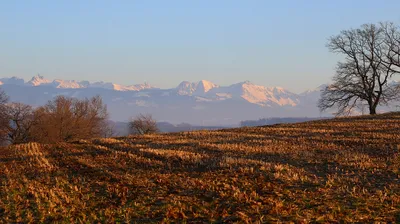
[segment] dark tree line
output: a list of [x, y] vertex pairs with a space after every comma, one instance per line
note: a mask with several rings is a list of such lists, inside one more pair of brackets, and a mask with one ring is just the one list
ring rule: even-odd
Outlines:
[[376, 114], [378, 105], [386, 105], [391, 101], [397, 98], [399, 93], [399, 86], [392, 83], [392, 78], [400, 73], [400, 31], [398, 26], [392, 23], [381, 23], [379, 24], [366, 24], [357, 29], [344, 30], [339, 35], [331, 37], [327, 46], [332, 52], [340, 54], [344, 56], [344, 60], [339, 62], [336, 69], [336, 74], [333, 78], [333, 83], [325, 88], [321, 94], [321, 98], [318, 105], [322, 111], [333, 107], [338, 110], [337, 115], [344, 115], [350, 113], [352, 109], [360, 106], [367, 105], [370, 114]]
[[0, 139], [4, 144], [7, 143], [15, 144], [29, 142], [53, 143], [73, 140], [78, 139], [84, 139], [98, 137], [106, 137], [110, 132], [110, 128], [107, 121], [108, 115], [106, 107], [99, 96], [88, 99], [84, 99], [80, 100], [63, 96], [58, 96], [43, 106], [36, 108], [20, 103], [9, 103], [7, 96], [3, 91], [0, 94]]
[[249, 120], [241, 121], [240, 124], [241, 127], [251, 127], [269, 125], [279, 124], [292, 123], [306, 122], [309, 121], [325, 119], [330, 119], [327, 117], [318, 117], [313, 118], [303, 117], [274, 117], [270, 118], [264, 118], [257, 120]]

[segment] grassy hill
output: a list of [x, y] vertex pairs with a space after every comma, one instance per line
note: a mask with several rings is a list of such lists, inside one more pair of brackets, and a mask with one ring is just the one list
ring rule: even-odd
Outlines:
[[189, 222], [258, 222], [292, 221], [299, 222], [334, 222], [340, 220], [347, 222], [369, 222], [373, 221], [400, 222], [400, 113], [392, 113], [383, 115], [337, 119], [261, 127], [189, 132], [121, 138], [98, 139], [53, 145], [42, 145], [33, 143], [8, 147], [0, 150], [0, 222], [95, 222], [164, 222], [185, 220]]

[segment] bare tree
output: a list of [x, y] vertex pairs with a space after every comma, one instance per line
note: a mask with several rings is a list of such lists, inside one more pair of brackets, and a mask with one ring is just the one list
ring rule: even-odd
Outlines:
[[44, 106], [37, 109], [34, 114], [34, 119], [36, 123], [34, 127], [35, 130], [31, 132], [34, 139], [40, 142], [55, 142], [66, 141], [74, 139], [84, 139], [96, 137], [102, 137], [107, 130], [107, 121], [108, 115], [106, 106], [103, 103], [101, 98], [97, 96], [90, 99], [79, 100], [74, 98], [70, 98], [62, 96], [59, 96]]
[[130, 121], [129, 125], [130, 133], [133, 134], [150, 134], [159, 132], [155, 118], [154, 120], [151, 114], [139, 114], [139, 115]]
[[9, 123], [7, 111], [7, 103], [9, 99], [9, 98], [3, 90], [0, 90], [0, 144], [3, 145], [7, 141], [8, 135], [7, 137], [8, 131], [8, 127]]
[[30, 131], [33, 126], [35, 121], [34, 116], [33, 110], [31, 106], [20, 103], [12, 103], [7, 106], [7, 113], [9, 121], [8, 127], [8, 140], [13, 144], [17, 144], [26, 142], [30, 141]]
[[378, 105], [386, 104], [396, 96], [396, 86], [390, 85], [391, 78], [395, 75], [399, 74], [399, 60], [395, 58], [397, 57], [400, 44], [394, 40], [399, 37], [399, 31], [398, 27], [387, 23], [382, 23], [378, 25], [372, 24], [364, 25], [357, 29], [353, 29], [342, 31], [339, 35], [331, 37], [327, 46], [332, 52], [344, 55], [344, 61], [339, 62], [336, 69], [336, 74], [333, 78], [333, 83], [325, 88], [321, 93], [321, 98], [318, 103], [318, 105], [321, 111], [334, 107], [338, 109], [337, 115], [344, 115], [350, 113], [352, 109], [364, 102], [368, 104], [369, 114], [376, 114], [376, 109]]
[[41, 125], [44, 130], [47, 134], [47, 139], [42, 139], [39, 141], [57, 142], [71, 140], [74, 136], [74, 129], [78, 129], [74, 123], [74, 116], [72, 108], [74, 103], [74, 99], [62, 96], [58, 96], [53, 100], [48, 102], [43, 108], [44, 115], [42, 113]]
[[33, 111], [33, 118], [35, 125], [34, 125], [30, 128], [29, 137], [30, 141], [33, 141], [45, 143], [49, 143], [54, 142], [54, 132], [53, 134], [54, 129], [52, 129], [50, 124], [53, 122], [49, 119], [49, 115], [47, 111], [45, 110], [44, 106], [42, 106]]
[[87, 138], [104, 136], [109, 131], [108, 116], [107, 109], [102, 100], [100, 96], [97, 96], [90, 99], [78, 100], [74, 99], [72, 109], [74, 118], [74, 122], [73, 128], [75, 133], [79, 133], [80, 138]]

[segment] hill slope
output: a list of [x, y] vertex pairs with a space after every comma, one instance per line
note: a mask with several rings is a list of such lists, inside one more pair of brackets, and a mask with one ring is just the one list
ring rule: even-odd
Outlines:
[[142, 222], [179, 221], [184, 219], [190, 222], [243, 222], [248, 221], [273, 222], [278, 220], [302, 222], [306, 221], [333, 222], [340, 220], [347, 222], [400, 221], [400, 151], [400, 113], [393, 113], [384, 115], [316, 121], [297, 124], [278, 125], [262, 127], [190, 132], [110, 139], [98, 139], [53, 145], [42, 145], [34, 143], [19, 145], [0, 150], [0, 222], [51, 222], [55, 221], [92, 222], [96, 221], [111, 222], [123, 221], [130, 222]]

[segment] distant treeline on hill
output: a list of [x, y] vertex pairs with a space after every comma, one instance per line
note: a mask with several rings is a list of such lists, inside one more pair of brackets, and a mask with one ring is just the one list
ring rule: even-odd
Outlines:
[[[159, 131], [159, 132], [163, 133], [180, 132], [185, 131], [206, 130], [214, 130], [226, 128], [225, 126], [200, 126], [192, 125], [187, 123], [183, 123], [175, 125], [168, 122], [157, 122], [157, 127]], [[113, 127], [114, 131], [114, 136], [124, 136], [129, 135], [129, 123], [127, 122], [117, 122], [109, 121]]]
[[315, 120], [329, 119], [329, 117], [312, 117], [314, 118], [306, 117], [282, 117], [284, 118], [277, 117], [274, 117], [270, 118], [265, 118], [257, 120], [250, 120], [242, 121], [240, 122], [240, 126], [243, 127], [248, 126], [246, 127], [260, 126], [277, 124], [286, 123], [294, 123], [310, 121]]

